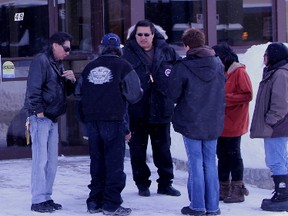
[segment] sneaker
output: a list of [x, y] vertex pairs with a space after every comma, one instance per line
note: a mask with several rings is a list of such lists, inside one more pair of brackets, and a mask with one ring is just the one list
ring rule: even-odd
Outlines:
[[149, 188], [139, 188], [138, 194], [139, 196], [148, 197], [150, 196], [150, 192]]
[[201, 216], [202, 216], [206, 215], [205, 211], [201, 211], [193, 210], [188, 206], [187, 207], [183, 207], [181, 210], [181, 213], [185, 215]]
[[93, 202], [88, 202], [87, 205], [87, 211], [92, 214], [95, 213], [103, 212], [102, 211], [102, 210], [101, 206], [97, 205], [96, 203], [92, 201]]
[[103, 214], [105, 215], [118, 216], [124, 216], [128, 215], [133, 211], [129, 208], [125, 208], [121, 206], [119, 208], [114, 211], [111, 211], [103, 210]]
[[160, 194], [174, 196], [179, 196], [181, 195], [180, 191], [177, 190], [171, 186], [167, 186], [169, 187], [163, 187], [165, 188], [158, 187], [157, 193]]
[[40, 202], [42, 203], [32, 204], [31, 207], [31, 211], [33, 211], [43, 213], [48, 213], [48, 212], [50, 213], [54, 211], [55, 211], [53, 207], [49, 205], [48, 206], [46, 202]]
[[61, 210], [62, 209], [62, 205], [54, 202], [53, 200], [49, 200], [45, 202], [47, 203], [46, 204], [49, 206], [53, 207], [54, 210]]
[[212, 212], [208, 212], [207, 210], [206, 215], [220, 215], [221, 213], [220, 209], [216, 210], [218, 211]]

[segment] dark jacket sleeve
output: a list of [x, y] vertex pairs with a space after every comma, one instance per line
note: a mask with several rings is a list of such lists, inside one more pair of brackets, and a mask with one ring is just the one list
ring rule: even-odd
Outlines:
[[173, 103], [178, 103], [178, 101], [183, 91], [183, 87], [185, 83], [185, 78], [182, 76], [185, 74], [181, 73], [181, 63], [177, 63], [172, 69], [171, 74], [170, 72], [169, 78], [167, 84], [167, 96], [175, 102]]
[[42, 92], [42, 85], [44, 81], [45, 77], [45, 74], [46, 70], [45, 65], [40, 57], [36, 57], [31, 63], [29, 70], [29, 73], [27, 81], [27, 89], [26, 96], [27, 100], [26, 107], [29, 111], [30, 112], [34, 112], [35, 114], [39, 113], [44, 112]]
[[137, 102], [142, 98], [143, 92], [141, 88], [141, 86], [140, 81], [138, 76], [134, 70], [131, 70], [124, 78], [122, 84], [122, 93], [125, 97], [128, 102], [132, 104], [136, 103]]

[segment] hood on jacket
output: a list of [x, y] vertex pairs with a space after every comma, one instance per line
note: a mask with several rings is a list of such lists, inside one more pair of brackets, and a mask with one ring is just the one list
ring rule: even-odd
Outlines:
[[[167, 40], [168, 38], [168, 37], [165, 30], [160, 26], [153, 23], [153, 24], [155, 28], [155, 34], [154, 39], [162, 39]], [[135, 35], [136, 33], [135, 29], [135, 25], [131, 26], [128, 30], [127, 35], [127, 40], [131, 39], [135, 39]]]
[[215, 53], [213, 49], [207, 46], [202, 46], [204, 47], [194, 48], [187, 52], [187, 57], [182, 60], [182, 62], [187, 68], [187, 69], [203, 81], [208, 82], [212, 80], [216, 75], [215, 70], [217, 71], [220, 69], [216, 69], [215, 66], [217, 66], [222, 67], [221, 72], [222, 70], [224, 75], [224, 67], [221, 61], [218, 57], [215, 57]]
[[280, 61], [288, 58], [288, 48], [282, 43], [278, 42], [274, 42], [274, 43], [269, 44], [266, 50], [266, 52], [268, 59], [268, 65], [271, 66], [272, 66]]
[[228, 74], [234, 71], [238, 68], [244, 67], [242, 68], [246, 69], [246, 66], [245, 65], [238, 62], [233, 62], [230, 66], [227, 71]]

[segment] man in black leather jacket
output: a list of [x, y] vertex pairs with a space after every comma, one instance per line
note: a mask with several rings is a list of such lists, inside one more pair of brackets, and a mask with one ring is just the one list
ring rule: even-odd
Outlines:
[[64, 71], [62, 60], [69, 55], [72, 37], [68, 34], [63, 32], [58, 32], [51, 36], [47, 48], [44, 52], [37, 55], [32, 61], [29, 70], [27, 85], [25, 104], [25, 108], [28, 116], [26, 126], [30, 131], [32, 142], [32, 172], [31, 181], [32, 201], [31, 210], [38, 212], [50, 212], [63, 208], [60, 204], [54, 202], [51, 197], [52, 193], [52, 189], [57, 169], [58, 149], [58, 127], [57, 118], [66, 112], [66, 92], [69, 88], [71, 93], [76, 81], [73, 70], [68, 70]]
[[158, 188], [157, 193], [175, 196], [180, 196], [180, 192], [172, 187], [173, 171], [173, 166], [170, 148], [171, 143], [170, 130], [170, 122], [174, 106], [173, 101], [167, 98], [165, 94], [166, 88], [166, 81], [173, 65], [179, 57], [176, 53], [174, 49], [167, 44], [163, 36], [156, 30], [154, 24], [147, 20], [141, 20], [136, 24], [123, 49], [123, 57], [130, 62], [140, 78], [142, 88], [144, 92], [142, 99], [138, 102], [129, 106], [130, 128], [132, 137], [129, 143], [132, 169], [133, 171], [133, 178], [138, 188], [140, 196], [150, 196], [150, 192], [149, 188], [151, 184], [149, 178], [151, 174], [150, 170], [146, 163], [146, 153], [149, 135], [150, 136], [153, 153], [153, 160], [159, 174], [158, 183]]

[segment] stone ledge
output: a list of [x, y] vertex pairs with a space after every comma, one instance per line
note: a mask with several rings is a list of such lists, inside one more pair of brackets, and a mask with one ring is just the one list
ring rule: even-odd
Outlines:
[[[274, 184], [271, 177], [271, 174], [268, 168], [267, 169], [261, 168], [244, 168], [244, 182], [247, 184], [253, 185], [259, 188], [266, 189], [274, 189]], [[173, 158], [174, 168], [178, 170], [188, 171], [187, 170], [187, 162], [179, 159]], [[152, 162], [153, 160], [151, 155], [147, 155], [147, 161]], [[126, 149], [126, 156], [129, 157], [130, 157], [129, 151], [130, 150]]]
[[[244, 182], [247, 184], [254, 185], [258, 187], [258, 188], [267, 189], [272, 189], [274, 188], [274, 184], [271, 177], [271, 173], [270, 173], [269, 169], [251, 168], [244, 168]], [[176, 169], [180, 170], [187, 171], [187, 162], [185, 161], [173, 158], [174, 165]]]

